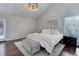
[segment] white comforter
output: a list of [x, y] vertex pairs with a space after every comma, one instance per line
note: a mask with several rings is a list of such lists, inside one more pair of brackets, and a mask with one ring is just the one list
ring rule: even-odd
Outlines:
[[33, 34], [29, 34], [27, 37], [27, 39], [30, 39], [40, 43], [40, 45], [46, 49], [48, 53], [49, 51], [50, 55], [52, 51], [56, 44], [63, 38], [63, 34], [55, 34], [53, 35], [40, 33], [31, 33]]

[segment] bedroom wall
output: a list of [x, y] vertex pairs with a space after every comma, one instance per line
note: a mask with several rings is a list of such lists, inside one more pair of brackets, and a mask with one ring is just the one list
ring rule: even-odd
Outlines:
[[[47, 10], [44, 14], [42, 14], [38, 21], [39, 25], [38, 26], [38, 30], [39, 32], [41, 27], [44, 28], [48, 25], [47, 24], [48, 20], [57, 20], [58, 22], [58, 27], [57, 27], [59, 31], [63, 33], [64, 31], [64, 18], [74, 16], [79, 16], [79, 4], [69, 4], [65, 3], [67, 4], [61, 3], [62, 4], [59, 3], [55, 4], [57, 3], [53, 3]], [[54, 27], [53, 26], [53, 28], [54, 28]]]
[[38, 30], [39, 32], [41, 27], [44, 28], [48, 25], [47, 24], [48, 20], [57, 20], [58, 21], [58, 25], [57, 30], [58, 28], [60, 32], [63, 32], [63, 27], [60, 25], [63, 25], [63, 21], [65, 10], [64, 6], [61, 4], [53, 4], [53, 5], [49, 7], [47, 11], [42, 15], [38, 21], [39, 25], [38, 26]]
[[3, 40], [10, 40], [22, 38], [26, 36], [28, 34], [34, 32], [36, 32], [36, 20], [24, 17], [19, 16], [15, 16], [11, 15], [13, 16], [9, 15], [10, 16], [5, 15], [7, 16], [1, 16], [2, 19], [3, 17], [6, 21], [6, 38]]

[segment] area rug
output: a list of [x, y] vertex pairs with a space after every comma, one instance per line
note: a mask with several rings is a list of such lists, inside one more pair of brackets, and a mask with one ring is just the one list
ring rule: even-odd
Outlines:
[[[18, 41], [20, 42], [15, 42], [16, 47], [22, 52], [24, 56], [31, 56], [31, 54], [29, 54], [22, 44], [22, 41]], [[47, 56], [49, 54], [44, 50], [41, 51], [33, 55], [34, 56]]]
[[[20, 42], [15, 42], [16, 47], [22, 52], [24, 56], [31, 56], [31, 54], [29, 54], [22, 44], [22, 41], [18, 41]], [[51, 56], [58, 56], [61, 52], [63, 49], [65, 45], [60, 44], [55, 48], [54, 49], [52, 52]], [[47, 52], [45, 50], [41, 50], [43, 51], [40, 51], [37, 53], [32, 56], [49, 56]]]

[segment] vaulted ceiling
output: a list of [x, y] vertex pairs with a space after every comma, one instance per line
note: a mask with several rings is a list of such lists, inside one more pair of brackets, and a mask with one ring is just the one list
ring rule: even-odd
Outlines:
[[0, 15], [13, 15], [22, 16], [34, 19], [38, 19], [37, 18], [41, 16], [39, 15], [42, 15], [47, 9], [51, 4], [49, 3], [39, 3], [39, 9], [38, 10], [33, 12], [34, 11], [29, 11], [25, 5], [27, 4], [17, 3], [18, 4], [9, 3], [11, 4], [7, 3], [9, 4], [0, 4]]

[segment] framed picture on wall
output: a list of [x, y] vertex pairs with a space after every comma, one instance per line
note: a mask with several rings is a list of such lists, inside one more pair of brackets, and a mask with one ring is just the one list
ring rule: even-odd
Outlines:
[[58, 20], [56, 19], [52, 19], [54, 20], [49, 20], [48, 23], [48, 28], [51, 29], [57, 29], [58, 27]]

